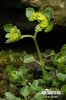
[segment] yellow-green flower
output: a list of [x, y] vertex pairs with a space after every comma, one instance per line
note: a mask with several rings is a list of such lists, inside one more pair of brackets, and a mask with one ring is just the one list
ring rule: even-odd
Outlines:
[[47, 19], [45, 20], [40, 22], [40, 26], [42, 29], [46, 28], [49, 24]]
[[33, 19], [36, 20], [37, 20], [39, 12], [38, 14], [38, 12], [34, 12], [32, 16]]
[[35, 14], [34, 12], [32, 16], [34, 20], [39, 20], [40, 21], [48, 19], [46, 17], [46, 16], [38, 12], [35, 12]]
[[46, 16], [40, 13], [38, 13], [38, 20], [42, 21], [45, 20], [43, 21], [47, 20]]
[[32, 16], [34, 20], [38, 20], [39, 22], [39, 24], [42, 29], [46, 28], [49, 24], [47, 17], [41, 13], [37, 12], [33, 13], [33, 16]]
[[11, 28], [10, 32], [5, 35], [6, 39], [7, 37], [6, 43], [9, 43], [17, 41], [21, 39], [21, 33], [19, 29], [18, 30], [16, 26], [12, 27], [14, 28]]

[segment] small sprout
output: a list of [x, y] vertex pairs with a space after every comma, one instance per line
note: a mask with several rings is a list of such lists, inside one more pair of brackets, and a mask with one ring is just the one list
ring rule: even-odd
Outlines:
[[12, 71], [10, 74], [10, 78], [8, 79], [12, 82], [17, 83], [21, 80], [20, 73], [17, 71]]

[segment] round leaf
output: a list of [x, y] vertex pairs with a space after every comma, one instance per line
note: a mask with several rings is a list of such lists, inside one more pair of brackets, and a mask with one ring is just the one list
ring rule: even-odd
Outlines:
[[43, 31], [47, 32], [50, 32], [52, 30], [53, 26], [53, 24], [52, 24], [48, 25], [48, 27]]
[[26, 86], [22, 88], [21, 87], [20, 94], [25, 97], [29, 96], [31, 92], [31, 88], [28, 86]]
[[42, 7], [40, 8], [39, 9], [39, 13], [40, 13], [44, 14], [45, 12], [44, 8]]
[[48, 19], [50, 20], [52, 18], [53, 14], [53, 9], [49, 7], [48, 7], [45, 9], [45, 13]]
[[60, 73], [58, 73], [56, 74], [57, 78], [58, 79], [63, 82], [64, 82], [66, 78], [66, 74]]
[[54, 51], [50, 49], [47, 49], [45, 52], [45, 56], [46, 58], [51, 56], [54, 55]]
[[43, 88], [39, 86], [39, 81], [37, 80], [35, 80], [32, 84], [31, 86], [32, 90], [37, 91], [41, 91], [42, 89]]
[[13, 96], [15, 95], [9, 92], [6, 92], [5, 95], [6, 95], [6, 99], [9, 100], [20, 100], [20, 98], [19, 98], [15, 96]]
[[30, 20], [28, 21], [33, 21], [32, 17], [31, 17], [35, 11], [33, 10], [35, 9], [28, 7], [30, 8], [26, 8], [26, 17]]
[[7, 24], [3, 26], [5, 31], [6, 32], [10, 32], [11, 28], [13, 28], [13, 24]]
[[35, 31], [36, 33], [37, 31], [37, 33], [41, 31], [42, 31], [42, 29], [39, 24], [37, 26], [36, 24]]
[[24, 56], [24, 63], [31, 63], [35, 61], [35, 57], [34, 59], [33, 55], [30, 54], [26, 54], [28, 55]]

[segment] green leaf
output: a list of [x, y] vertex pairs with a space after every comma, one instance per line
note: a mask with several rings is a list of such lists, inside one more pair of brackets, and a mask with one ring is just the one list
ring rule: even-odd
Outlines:
[[[52, 58], [53, 63], [55, 63], [55, 65], [61, 66], [65, 64], [66, 60], [66, 57], [60, 52], [56, 54], [53, 59]], [[53, 61], [53, 60], [54, 60], [55, 61]]]
[[26, 86], [22, 88], [21, 87], [20, 94], [25, 97], [29, 96], [31, 92], [31, 88], [28, 86]]
[[47, 17], [50, 22], [51, 17], [52, 19], [53, 13], [53, 9], [49, 7], [48, 6], [45, 10], [45, 14]]
[[19, 74], [21, 76], [22, 80], [25, 80], [28, 76], [28, 68], [22, 67], [21, 69], [20, 67]]
[[55, 53], [52, 57], [51, 55], [51, 60], [53, 64], [53, 65], [58, 66], [59, 64], [56, 59], [57, 58], [57, 54]]
[[60, 66], [64, 66], [65, 61], [66, 62], [65, 58], [66, 58], [64, 55], [63, 56], [61, 52], [60, 52], [56, 54], [55, 53], [52, 57], [51, 55], [51, 60], [55, 66], [59, 67]]
[[7, 24], [3, 26], [5, 31], [6, 32], [10, 32], [11, 28], [13, 28], [13, 24]]
[[60, 64], [64, 62], [65, 55], [64, 57], [61, 52], [59, 52], [56, 57], [56, 61]]
[[44, 31], [46, 32], [50, 32], [53, 28], [53, 24], [51, 24], [47, 26], [47, 29], [46, 27]]
[[45, 69], [48, 70], [52, 71], [54, 69], [52, 65], [45, 65]]
[[44, 14], [45, 12], [44, 8], [42, 7], [40, 8], [39, 9], [39, 13], [40, 13]]
[[37, 31], [37, 33], [41, 31], [42, 31], [42, 29], [39, 24], [37, 26], [36, 24], [35, 31], [36, 33]]
[[63, 82], [64, 82], [66, 78], [66, 74], [61, 73], [57, 73], [56, 75], [57, 79]]
[[66, 44], [64, 44], [61, 49], [60, 51], [65, 57], [66, 55]]
[[19, 82], [21, 79], [19, 71], [12, 71], [10, 74], [9, 80], [14, 83], [19, 83]]
[[61, 92], [66, 94], [66, 84], [61, 87]]
[[43, 80], [46, 82], [44, 83], [49, 82], [51, 82], [49, 81], [53, 79], [52, 78], [51, 74], [48, 74], [50, 73], [44, 70], [43, 75]]
[[15, 96], [13, 96], [15, 95], [9, 92], [6, 92], [5, 95], [6, 95], [6, 99], [9, 100], [21, 100], [21, 99]]
[[28, 21], [33, 21], [33, 20], [32, 16], [35, 11], [33, 10], [35, 9], [28, 7], [30, 8], [26, 8], [26, 17], [30, 20]]
[[9, 75], [12, 71], [16, 71], [16, 68], [10, 65], [8, 65], [6, 69], [6, 70], [8, 73]]
[[20, 73], [16, 70], [17, 69], [12, 66], [10, 64], [8, 67], [7, 65], [6, 71], [7, 71], [9, 76], [9, 80], [12, 82], [17, 83], [20, 81]]
[[52, 86], [57, 88], [59, 86], [60, 82], [56, 79], [55, 79], [53, 80], [52, 81]]
[[44, 84], [44, 80], [42, 79], [38, 79], [38, 81], [40, 85]]
[[5, 99], [4, 99], [0, 98], [0, 100], [7, 100]]
[[7, 100], [5, 99], [4, 99], [0, 98], [0, 100]]
[[36, 99], [34, 100], [44, 100], [44, 95], [43, 95], [39, 93], [37, 93], [34, 98]]
[[55, 54], [53, 50], [52, 49], [48, 49], [46, 50], [45, 51], [45, 57], [47, 58]]
[[38, 80], [34, 80], [34, 81], [31, 86], [31, 89], [35, 91], [41, 91], [42, 89], [43, 88], [39, 86], [39, 81]]
[[35, 61], [35, 58], [32, 56], [34, 55], [28, 54], [24, 56], [24, 63], [31, 63]]

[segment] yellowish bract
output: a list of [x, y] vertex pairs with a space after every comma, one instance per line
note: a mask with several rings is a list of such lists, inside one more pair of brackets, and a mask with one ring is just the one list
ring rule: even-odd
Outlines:
[[32, 15], [33, 19], [42, 21], [43, 20], [47, 20], [46, 16], [41, 13], [37, 12], [33, 13], [33, 15], [33, 17]]
[[38, 14], [40, 13], [37, 12], [33, 13], [33, 19], [36, 20], [37, 20], [38, 16]]
[[47, 27], [49, 24], [47, 20], [42, 21], [40, 22], [40, 26], [42, 29]]
[[46, 16], [40, 13], [38, 13], [38, 20], [43, 21], [43, 20], [47, 20]]
[[39, 24], [42, 29], [46, 28], [49, 24], [47, 17], [43, 14], [39, 12], [35, 12], [35, 14], [34, 12], [32, 18], [33, 16], [33, 20], [35, 20], [39, 21]]
[[6, 36], [4, 37], [8, 38], [6, 42], [6, 43], [10, 42], [14, 42], [20, 40], [21, 38], [21, 33], [19, 29], [18, 30], [16, 26], [12, 27], [14, 28], [11, 28], [10, 32], [6, 34]]

